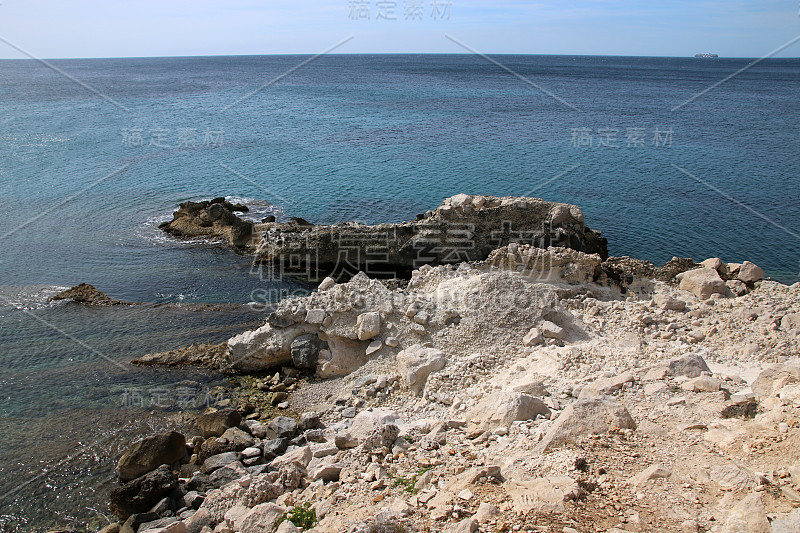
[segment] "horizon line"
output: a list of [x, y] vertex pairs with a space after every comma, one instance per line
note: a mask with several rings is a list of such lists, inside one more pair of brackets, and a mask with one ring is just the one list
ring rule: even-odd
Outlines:
[[[69, 60], [135, 59], [168, 59], [234, 57], [248, 57], [313, 56], [319, 54], [309, 53], [266, 53], [264, 54], [204, 54], [182, 55], [106, 56], [42, 57], [34, 59], [28, 57], [10, 58], [0, 58], [0, 61], [35, 61], [43, 59], [56, 61]], [[497, 52], [486, 52], [486, 55], [497, 56], [530, 56], [553, 57], [603, 57], [681, 59], [738, 59], [747, 60], [758, 59], [758, 56], [719, 56], [715, 58], [698, 58], [693, 55], [637, 55], [615, 54], [565, 54], [543, 53]], [[402, 55], [415, 56], [472, 56], [476, 54], [468, 52], [348, 52], [324, 54], [328, 56], [398, 56]], [[790, 57], [773, 57], [767, 59], [787, 60], [800, 59], [800, 55]]]

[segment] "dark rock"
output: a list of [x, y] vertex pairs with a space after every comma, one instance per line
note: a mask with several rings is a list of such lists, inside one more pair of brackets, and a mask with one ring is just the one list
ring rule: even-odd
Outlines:
[[236, 427], [233, 427], [226, 430], [221, 437], [217, 438], [217, 442], [224, 440], [230, 444], [233, 450], [239, 452], [247, 448], [252, 446], [255, 442], [252, 436], [248, 433]]
[[177, 483], [177, 478], [168, 466], [162, 465], [155, 470], [111, 490], [110, 495], [110, 503], [112, 511], [121, 519], [125, 520], [133, 514], [146, 512], [161, 498], [174, 489]]
[[302, 413], [299, 421], [298, 426], [301, 430], [307, 430], [316, 428], [320, 423], [319, 414], [312, 411]]
[[175, 236], [184, 237], [216, 237], [225, 239], [231, 247], [238, 248], [252, 246], [251, 239], [253, 235], [254, 226], [252, 222], [242, 220], [233, 213], [247, 211], [246, 206], [236, 205], [230, 203], [221, 198], [216, 198], [210, 201], [196, 202], [183, 202], [173, 215], [173, 219], [160, 225], [160, 229]]
[[180, 500], [188, 492], [183, 484], [180, 483], [170, 492], [169, 497], [170, 499], [176, 501]]
[[194, 464], [181, 464], [180, 475], [181, 478], [190, 478], [194, 473], [199, 471], [198, 465]]
[[205, 460], [201, 469], [204, 474], [211, 474], [216, 470], [225, 466], [239, 461], [240, 454], [235, 452], [228, 452], [212, 456]]
[[295, 367], [303, 369], [315, 369], [317, 365], [319, 357], [319, 353], [322, 346], [322, 342], [316, 334], [302, 334], [295, 338], [291, 344], [291, 354], [293, 363]]
[[260, 474], [265, 473], [269, 471], [269, 464], [261, 464], [255, 466], [247, 467], [246, 469], [251, 476], [256, 476]]
[[138, 513], [130, 516], [121, 527], [120, 533], [135, 533], [143, 523], [151, 522], [158, 519], [159, 517], [152, 513]]
[[210, 474], [209, 479], [216, 487], [221, 487], [248, 474], [247, 471], [241, 463], [237, 461], [226, 465], [216, 470]]
[[711, 372], [703, 358], [699, 354], [693, 353], [689, 353], [673, 359], [668, 362], [669, 369], [673, 376], [685, 376], [691, 378], [699, 377], [703, 372]]
[[290, 439], [296, 435], [298, 426], [296, 421], [288, 417], [282, 416], [278, 416], [269, 422], [267, 426], [267, 438], [271, 439], [280, 438]]
[[313, 224], [300, 217], [291, 217], [290, 219], [290, 223], [299, 226], [306, 227], [310, 227], [314, 226]]
[[283, 438], [275, 438], [263, 442], [262, 447], [264, 458], [268, 460], [271, 460], [283, 454], [289, 446], [289, 439]]
[[276, 221], [276, 217], [273, 215], [268, 215], [267, 217], [263, 218], [261, 222], [264, 223], [272, 223]]
[[207, 459], [212, 456], [230, 452], [235, 452], [235, 445], [226, 439], [211, 437], [203, 443], [198, 454], [198, 464], [202, 464]]
[[119, 460], [115, 472], [122, 482], [132, 480], [154, 470], [161, 465], [172, 465], [187, 457], [186, 440], [182, 434], [175, 431], [171, 431], [147, 437], [129, 447]]
[[179, 349], [145, 355], [132, 361], [132, 364], [143, 366], [162, 366], [171, 367], [196, 366], [215, 369], [220, 367], [226, 359], [227, 349], [227, 343], [222, 343], [218, 344], [193, 344], [179, 348]]
[[200, 507], [205, 499], [205, 496], [201, 495], [199, 491], [190, 491], [178, 502], [180, 506], [192, 508], [196, 510]]
[[104, 306], [115, 305], [125, 303], [111, 298], [101, 291], [89, 284], [85, 283], [81, 284], [61, 292], [54, 296], [51, 300], [71, 300], [78, 303], [82, 303], [88, 305]]
[[307, 440], [305, 435], [304, 434], [300, 434], [290, 440], [290, 445], [293, 446], [303, 446], [307, 444]]
[[223, 409], [215, 412], [200, 415], [197, 420], [197, 425], [202, 431], [204, 437], [219, 437], [229, 428], [238, 426], [242, 422], [242, 417], [240, 413], [234, 409]]
[[725, 407], [721, 412], [721, 417], [727, 419], [731, 418], [754, 419], [758, 411], [758, 402], [750, 400], [745, 402], [730, 405]]
[[186, 482], [185, 488], [190, 492], [194, 491], [201, 493], [205, 493], [214, 488], [213, 482], [212, 484], [208, 475], [202, 473], [198, 473], [193, 476], [190, 480]]
[[170, 508], [170, 497], [165, 497], [156, 503], [149, 511], [149, 512], [157, 515], [163, 517], [169, 512]]
[[144, 523], [140, 525], [139, 530], [141, 531], [154, 530], [158, 530], [166, 527], [173, 523], [177, 522], [179, 520], [175, 517], [166, 517], [153, 521]]

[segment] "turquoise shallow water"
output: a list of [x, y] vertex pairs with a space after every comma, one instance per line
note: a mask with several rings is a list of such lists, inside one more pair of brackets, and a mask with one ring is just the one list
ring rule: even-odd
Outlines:
[[[167, 238], [156, 229], [180, 201], [227, 195], [256, 207], [252, 215], [300, 216], [318, 224], [352, 219], [370, 223], [409, 220], [455, 193], [535, 196], [582, 206], [589, 225], [607, 235], [611, 253], [664, 262], [674, 255], [756, 261], [774, 278], [789, 283], [800, 280], [800, 124], [800, 60], [766, 60], [676, 110], [684, 102], [748, 64], [744, 59], [500, 56], [496, 59], [559, 99], [476, 56], [331, 56], [322, 57], [272, 83], [308, 57], [301, 56], [67, 60], [53, 62], [83, 86], [34, 61], [0, 61], [0, 277], [0, 522], [5, 529], [42, 527], [47, 520], [89, 519], [103, 503], [109, 464], [122, 440], [112, 436], [169, 426], [168, 416], [181, 406], [125, 404], [132, 392], [181, 388], [186, 381], [201, 391], [217, 378], [195, 372], [162, 372], [128, 367], [131, 357], [199, 341], [219, 342], [264, 317], [244, 305], [267, 291], [276, 298], [305, 288], [291, 281], [262, 279], [246, 259], [219, 247]], [[46, 303], [56, 289], [88, 281], [114, 297], [150, 305], [99, 310]], [[155, 304], [223, 302], [233, 305], [206, 311]], [[111, 439], [64, 463], [86, 444], [107, 436]], [[46, 475], [8, 495], [10, 488], [45, 471]]]

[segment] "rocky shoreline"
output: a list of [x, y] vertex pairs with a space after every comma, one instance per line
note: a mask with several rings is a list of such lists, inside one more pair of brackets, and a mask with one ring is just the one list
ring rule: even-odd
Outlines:
[[[119, 482], [109, 497], [118, 520], [102, 533], [399, 532], [619, 532], [630, 531], [798, 532], [800, 521], [800, 284], [787, 286], [766, 279], [756, 264], [674, 259], [660, 268], [644, 261], [593, 254], [588, 239], [569, 247], [506, 243], [468, 260], [413, 268], [407, 284], [388, 283], [361, 271], [342, 282], [327, 276], [312, 295], [282, 301], [261, 327], [232, 337], [226, 344], [201, 346], [146, 357], [140, 364], [193, 364], [240, 374], [231, 396], [198, 416], [192, 432], [154, 435], [132, 445], [116, 466]], [[450, 217], [441, 210], [476, 211], [476, 198], [459, 195], [422, 219]], [[570, 209], [564, 236], [593, 235]], [[553, 219], [557, 206], [525, 200], [526, 206]], [[274, 232], [290, 250], [299, 242], [282, 236], [290, 228], [277, 225]], [[264, 254], [266, 238], [256, 228], [253, 252]], [[307, 238], [329, 231], [304, 229]]]

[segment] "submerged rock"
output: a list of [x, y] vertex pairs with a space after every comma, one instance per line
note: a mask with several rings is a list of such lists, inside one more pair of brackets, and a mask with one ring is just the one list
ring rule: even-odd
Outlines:
[[123, 304], [124, 302], [110, 298], [110, 297], [90, 284], [82, 283], [81, 284], [61, 292], [51, 298], [54, 300], [71, 300], [77, 303], [81, 303], [89, 305], [104, 306]]
[[132, 360], [132, 364], [143, 366], [165, 366], [170, 367], [191, 365], [208, 368], [218, 368], [226, 358], [227, 348], [227, 343], [221, 343], [219, 344], [193, 344], [174, 350], [163, 352], [144, 355], [140, 358]]

